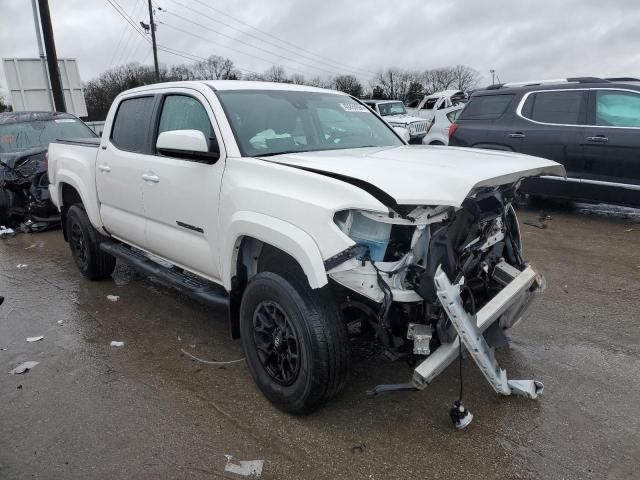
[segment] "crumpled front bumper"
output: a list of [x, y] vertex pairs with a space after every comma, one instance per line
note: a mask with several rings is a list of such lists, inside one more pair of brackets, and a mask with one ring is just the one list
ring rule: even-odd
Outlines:
[[440, 268], [434, 278], [439, 300], [457, 331], [458, 335], [454, 341], [440, 346], [414, 370], [413, 384], [416, 389], [424, 389], [439, 374], [458, 357], [461, 339], [465, 347], [495, 391], [503, 395], [517, 394], [535, 399], [543, 390], [543, 383], [533, 380], [507, 380], [506, 371], [500, 368], [482, 334], [489, 326], [498, 321], [504, 329], [516, 324], [532, 303], [544, 291], [544, 279], [529, 265], [523, 270], [519, 273], [493, 298], [474, 316], [466, 312], [460, 295], [460, 284], [452, 284], [447, 276]]

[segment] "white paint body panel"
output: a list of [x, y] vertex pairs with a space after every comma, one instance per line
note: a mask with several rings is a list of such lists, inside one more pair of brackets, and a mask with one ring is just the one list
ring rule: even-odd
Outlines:
[[[355, 244], [333, 222], [335, 211], [351, 209], [388, 213], [388, 207], [365, 190], [325, 174], [336, 174], [364, 181], [384, 191], [399, 204], [459, 206], [476, 188], [517, 182], [522, 177], [536, 175], [564, 175], [564, 169], [557, 163], [538, 158], [504, 152], [423, 146], [341, 150], [273, 156], [267, 159], [242, 158], [228, 122], [213, 89], [265, 89], [327, 92], [313, 87], [259, 82], [220, 81], [216, 82], [181, 82], [147, 86], [125, 92], [115, 100], [106, 121], [101, 146], [97, 149], [78, 145], [52, 144], [49, 151], [51, 192], [54, 203], [61, 207], [61, 184], [68, 184], [79, 192], [93, 225], [104, 233], [103, 225], [116, 237], [230, 288], [235, 269], [238, 248], [243, 237], [248, 236], [267, 242], [293, 256], [302, 267], [312, 288], [320, 288], [328, 282], [323, 261]], [[175, 93], [187, 92], [200, 100], [208, 112], [220, 145], [221, 158], [213, 165], [158, 156], [117, 151], [109, 140], [115, 110], [122, 99], [144, 93]], [[200, 227], [202, 232], [187, 230], [178, 226], [177, 221]], [[142, 174], [153, 174], [159, 182], [144, 181]], [[99, 169], [102, 164], [112, 168], [107, 174]], [[302, 168], [312, 169], [322, 173], [308, 172]]]

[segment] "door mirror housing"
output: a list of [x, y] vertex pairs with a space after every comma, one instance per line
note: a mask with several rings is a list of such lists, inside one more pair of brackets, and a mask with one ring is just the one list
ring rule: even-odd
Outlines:
[[207, 139], [202, 131], [196, 130], [173, 130], [160, 133], [157, 138], [156, 147], [157, 152], [165, 156], [180, 158], [212, 164], [218, 160], [220, 156], [218, 141], [215, 138]]

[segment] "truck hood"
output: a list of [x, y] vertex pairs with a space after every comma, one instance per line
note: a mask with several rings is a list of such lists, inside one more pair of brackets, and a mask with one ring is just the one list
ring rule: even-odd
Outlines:
[[264, 157], [264, 160], [322, 174], [348, 182], [366, 190], [387, 206], [393, 208], [393, 204], [404, 205], [444, 205], [458, 207], [477, 188], [511, 184], [524, 177], [544, 175], [567, 176], [563, 166], [555, 162], [537, 157], [513, 153], [488, 150], [424, 145], [420, 146], [380, 147], [293, 153]]
[[423, 122], [427, 121], [423, 118], [405, 114], [400, 115], [389, 115], [381, 117], [387, 122], [390, 123], [404, 124], [408, 124], [418, 122]]

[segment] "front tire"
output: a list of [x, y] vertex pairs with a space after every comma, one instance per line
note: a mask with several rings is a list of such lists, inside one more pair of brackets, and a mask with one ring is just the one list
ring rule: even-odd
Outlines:
[[90, 280], [102, 280], [108, 278], [115, 268], [116, 262], [116, 258], [100, 250], [100, 235], [91, 224], [86, 212], [82, 206], [77, 204], [71, 206], [66, 215], [66, 230], [71, 253], [77, 268], [84, 277]]
[[349, 363], [348, 338], [338, 310], [327, 290], [311, 290], [307, 284], [294, 279], [286, 279], [274, 273], [264, 272], [253, 276], [244, 293], [240, 310], [240, 332], [249, 370], [259, 389], [276, 407], [286, 412], [297, 414], [309, 413], [340, 392], [346, 382]]

